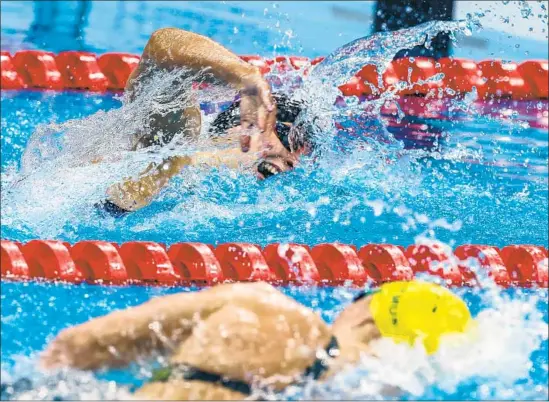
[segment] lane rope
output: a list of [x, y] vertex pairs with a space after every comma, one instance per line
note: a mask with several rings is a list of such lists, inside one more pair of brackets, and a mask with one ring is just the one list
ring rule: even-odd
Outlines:
[[[521, 100], [548, 99], [548, 60], [530, 60], [520, 63], [497, 60], [486, 60], [478, 62], [461, 58], [442, 58], [438, 60], [424, 57], [398, 59], [390, 63], [382, 78], [383, 86], [379, 87], [375, 65], [366, 65], [347, 83], [339, 87], [344, 96], [374, 96], [401, 81], [418, 83], [397, 92], [397, 95], [429, 97], [437, 99], [459, 96], [472, 91], [475, 86], [480, 99], [506, 98]], [[99, 56], [89, 52], [75, 51], [67, 51], [57, 54], [39, 50], [21, 50], [12, 55], [5, 51], [1, 51], [1, 90], [37, 89], [50, 90], [82, 90], [98, 92], [111, 91], [122, 91], [130, 74], [139, 62], [140, 56], [127, 53], [106, 53]], [[311, 59], [299, 56], [279, 56], [271, 59], [250, 55], [240, 57], [260, 70], [262, 74], [274, 73], [282, 75], [289, 71], [298, 71], [304, 75], [308, 73], [311, 67], [323, 60], [322, 57]], [[437, 81], [433, 77], [441, 73], [445, 76]]]
[[375, 285], [395, 280], [410, 280], [419, 274], [427, 273], [440, 278], [448, 287], [479, 286], [476, 272], [481, 269], [501, 287], [548, 288], [548, 252], [545, 247], [530, 245], [511, 245], [501, 248], [485, 245], [462, 245], [453, 250], [437, 243], [414, 245], [407, 247], [385, 244], [368, 244], [360, 248], [340, 243], [326, 243], [313, 246], [277, 243], [263, 247], [248, 243], [226, 243], [216, 246], [200, 243], [176, 243], [168, 247], [162, 243], [133, 241], [120, 244], [104, 241], [82, 241], [72, 244], [55, 240], [33, 240], [24, 244], [1, 239], [1, 276], [4, 281], [40, 281], [113, 285], [137, 284], [163, 286], [183, 286], [188, 285], [207, 286], [222, 282], [261, 281], [282, 285], [295, 284], [327, 286], [347, 285], [361, 287], [368, 283]]

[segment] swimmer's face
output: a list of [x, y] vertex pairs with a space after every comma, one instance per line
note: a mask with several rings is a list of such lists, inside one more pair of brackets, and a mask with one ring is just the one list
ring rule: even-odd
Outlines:
[[360, 299], [352, 303], [341, 312], [334, 322], [333, 327], [334, 333], [339, 334], [347, 339], [352, 338], [352, 340], [367, 349], [372, 341], [381, 337], [381, 333], [377, 327], [370, 311], [370, 303], [373, 296], [369, 296]]
[[300, 156], [303, 152], [303, 149], [294, 150], [286, 140], [285, 145], [281, 139], [287, 139], [288, 135], [281, 135], [281, 132], [289, 133], [292, 129], [292, 123], [277, 122], [272, 131], [259, 135], [253, 136], [249, 152], [253, 152], [257, 154], [258, 158], [256, 164], [256, 171], [257, 175], [261, 180], [277, 174], [288, 171], [294, 168], [297, 163]]

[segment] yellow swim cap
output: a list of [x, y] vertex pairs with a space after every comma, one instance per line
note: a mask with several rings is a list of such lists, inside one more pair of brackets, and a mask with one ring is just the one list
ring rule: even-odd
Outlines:
[[417, 339], [421, 339], [428, 353], [434, 353], [438, 348], [441, 335], [452, 333], [462, 333], [466, 331], [472, 321], [468, 307], [460, 298], [444, 287], [432, 283], [416, 281], [397, 281], [383, 284], [374, 294], [371, 301], [370, 308], [375, 322], [382, 335], [393, 339], [398, 342], [406, 342], [412, 345]]

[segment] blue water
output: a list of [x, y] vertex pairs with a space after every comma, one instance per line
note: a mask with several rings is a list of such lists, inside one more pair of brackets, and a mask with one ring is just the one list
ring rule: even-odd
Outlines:
[[[497, 245], [524, 244], [548, 245], [548, 149], [546, 124], [530, 119], [538, 111], [547, 113], [547, 102], [503, 102], [475, 112], [445, 111], [436, 119], [405, 118], [401, 121], [387, 114], [380, 120], [342, 114], [335, 118], [341, 126], [333, 150], [314, 162], [306, 161], [296, 171], [259, 183], [254, 178], [221, 169], [176, 178], [152, 205], [119, 221], [101, 216], [91, 207], [104, 196], [103, 171], [71, 168], [45, 168], [18, 184], [22, 155], [31, 135], [46, 124], [74, 121], [77, 128], [95, 127], [80, 120], [102, 111], [107, 113], [101, 128], [108, 128], [122, 102], [112, 94], [62, 93], [23, 91], [1, 93], [2, 239], [25, 241], [35, 238], [48, 238], [74, 242], [85, 239], [101, 239], [113, 241], [149, 240], [167, 243], [194, 241], [216, 244], [231, 241], [245, 241], [263, 245], [273, 242], [291, 241], [308, 244], [337, 241], [361, 246], [369, 242], [408, 245], [423, 239], [435, 239], [453, 246], [468, 243]], [[425, 387], [416, 397], [422, 399], [547, 399], [547, 356], [547, 291], [502, 292], [503, 301], [472, 290], [460, 290], [475, 315], [489, 314], [484, 320], [492, 338], [483, 339], [484, 352], [465, 356], [482, 368], [491, 357], [500, 368], [486, 367], [485, 376], [459, 370], [452, 375], [460, 380], [454, 390], [443, 386], [441, 381]], [[26, 373], [16, 365], [39, 350], [63, 328], [113, 310], [140, 303], [150, 297], [180, 290], [136, 287], [129, 288], [0, 283], [2, 315], [2, 370], [16, 377]], [[114, 16], [120, 23], [110, 27], [85, 22], [72, 37], [70, 20], [79, 12], [75, 2], [57, 10], [57, 18], [65, 22], [55, 29], [29, 24], [29, 3], [2, 2], [2, 21], [11, 14], [10, 27], [2, 29], [2, 46], [31, 45], [56, 51], [68, 49], [140, 51], [153, 25], [144, 19], [124, 17], [124, 5], [118, 1], [119, 14]], [[208, 3], [212, 10], [194, 4], [186, 10], [174, 10], [166, 2], [148, 3], [144, 6], [156, 22], [207, 21], [198, 28], [240, 53], [299, 53], [302, 49], [287, 41], [271, 16], [272, 3], [263, 21], [260, 8], [251, 13], [237, 4]], [[317, 310], [329, 323], [351, 297], [346, 289], [283, 289], [286, 293]], [[302, 52], [310, 57], [326, 53], [353, 37], [339, 41], [332, 38], [316, 48], [306, 47]], [[388, 138], [375, 136], [381, 123], [396, 137], [396, 148], [378, 145]], [[34, 3], [35, 21], [46, 22], [45, 9]], [[109, 373], [100, 376], [129, 382], [127, 374]], [[90, 2], [94, 15], [104, 5]], [[491, 353], [497, 351], [508, 359], [499, 361]], [[286, 29], [293, 24], [290, 16], [282, 24]], [[119, 30], [131, 32], [125, 40]], [[336, 399], [338, 392], [326, 395]], [[242, 12], [251, 20], [242, 19]]]
[[[547, 224], [547, 133], [545, 128], [524, 128], [519, 117], [514, 122], [472, 117], [449, 120], [424, 121], [428, 145], [416, 146], [407, 137], [406, 120], [391, 130], [411, 147], [392, 163], [379, 167], [367, 159], [371, 154], [351, 155], [347, 153], [322, 162], [327, 165], [313, 168], [307, 165], [289, 174], [261, 183], [248, 176], [234, 177], [227, 171], [216, 171], [202, 178], [199, 185], [190, 191], [176, 191], [186, 183], [178, 179], [150, 206], [122, 220], [100, 218], [92, 206], [102, 197], [102, 193], [89, 200], [75, 200], [75, 208], [60, 208], [58, 199], [46, 199], [42, 193], [35, 201], [40, 203], [41, 214], [30, 221], [23, 212], [3, 210], [2, 238], [25, 241], [41, 236], [73, 242], [82, 239], [105, 239], [119, 242], [136, 239], [171, 243], [179, 241], [200, 241], [214, 244], [237, 240], [266, 244], [275, 241], [292, 241], [310, 244], [339, 241], [360, 246], [369, 242], [385, 242], [408, 246], [418, 236], [435, 237], [443, 242], [490, 244], [501, 246], [513, 243], [547, 245], [548, 233]], [[79, 93], [4, 92], [2, 96], [2, 170], [7, 172], [18, 167], [27, 140], [39, 124], [77, 119], [91, 115], [99, 110], [108, 110], [120, 107], [120, 102], [111, 95], [94, 95]], [[349, 144], [363, 146], [363, 138], [359, 137]], [[359, 126], [357, 122], [346, 122], [351, 128]], [[270, 199], [284, 200], [284, 204], [272, 203]], [[424, 157], [417, 158], [417, 152], [425, 152]], [[13, 209], [25, 205], [6, 205]], [[376, 217], [378, 207], [384, 212]], [[456, 156], [456, 147], [462, 154]]]

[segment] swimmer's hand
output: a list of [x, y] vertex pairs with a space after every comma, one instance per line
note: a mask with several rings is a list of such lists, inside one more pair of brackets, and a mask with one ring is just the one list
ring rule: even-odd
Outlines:
[[269, 123], [272, 120], [271, 115], [276, 115], [275, 103], [270, 90], [270, 87], [266, 80], [258, 73], [243, 79], [243, 83], [240, 92], [241, 96], [240, 111], [242, 132], [240, 139], [241, 150], [246, 153], [250, 149], [251, 133], [251, 129], [256, 128], [262, 133], [270, 130]]

